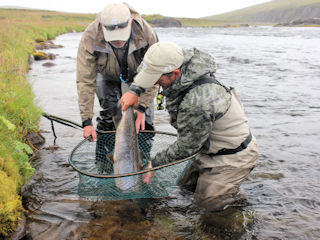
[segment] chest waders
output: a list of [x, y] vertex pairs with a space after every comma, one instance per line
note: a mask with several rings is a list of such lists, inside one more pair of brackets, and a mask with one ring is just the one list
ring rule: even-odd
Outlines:
[[[247, 148], [252, 139], [252, 136], [251, 131], [248, 136], [237, 148], [231, 149], [222, 149], [218, 151], [218, 152], [214, 154], [210, 154], [210, 156], [226, 155], [233, 154], [234, 154]], [[182, 92], [183, 97], [192, 89], [197, 86], [208, 83], [212, 83], [217, 84], [225, 88], [226, 91], [231, 94], [232, 88], [230, 88], [230, 89], [223, 85], [217, 80], [213, 77], [208, 77], [206, 76], [199, 79], [199, 80], [195, 82], [189, 87], [185, 90]], [[179, 104], [180, 105], [181, 101]]]
[[97, 85], [96, 90], [100, 105], [104, 109], [100, 111], [100, 116], [96, 118], [97, 124], [97, 129], [101, 131], [110, 131], [115, 130], [115, 127], [112, 118], [117, 112], [117, 105], [122, 95], [121, 86], [122, 82], [126, 84], [129, 82], [128, 77], [128, 65], [127, 61], [129, 44], [126, 42], [125, 51], [120, 62], [118, 55], [114, 52], [118, 62], [120, 69], [120, 75], [119, 77], [121, 81], [116, 80], [116, 81], [110, 80], [112, 79], [107, 79], [107, 77], [100, 73], [97, 74], [97, 81], [96, 79]]
[[[222, 86], [229, 94], [232, 94], [232, 88], [228, 88], [222, 84], [217, 80], [216, 80], [214, 76], [211, 77], [205, 76], [203, 77], [202, 77], [191, 85], [180, 94], [181, 98], [180, 102], [178, 102], [177, 107], [176, 109], [178, 109], [186, 94], [192, 89], [203, 84], [212, 83]], [[214, 154], [210, 154], [210, 156], [226, 155], [233, 154], [234, 154], [247, 148], [252, 139], [252, 136], [251, 131], [250, 133], [246, 139], [236, 148], [232, 149], [222, 149], [218, 151], [218, 152]], [[174, 116], [170, 114], [172, 123], [174, 125], [176, 121], [178, 110], [176, 110]]]
[[[170, 109], [171, 110], [167, 109], [170, 115], [170, 122], [176, 129], [177, 125], [176, 123], [177, 119], [177, 116], [179, 107], [185, 96], [190, 90], [196, 87], [204, 84], [213, 83], [221, 86], [230, 94], [231, 94], [231, 90], [225, 86], [221, 84], [218, 80], [216, 80], [214, 76], [208, 77], [209, 76], [204, 76], [200, 78], [187, 88], [180, 93], [179, 96], [179, 100], [173, 105], [175, 105], [174, 108]], [[158, 105], [159, 107], [159, 103], [158, 101]], [[161, 95], [163, 94], [161, 93], [160, 93]], [[159, 92], [158, 95], [159, 97]]]
[[[113, 81], [109, 79], [101, 73], [97, 73], [97, 89], [96, 91], [99, 99], [100, 105], [103, 109], [100, 113], [100, 116], [96, 118], [97, 124], [97, 128], [100, 132], [98, 135], [98, 140], [96, 146], [96, 163], [101, 171], [102, 173], [106, 169], [112, 169], [113, 163], [108, 160], [107, 155], [113, 152], [115, 141], [115, 134], [103, 134], [103, 131], [114, 131], [116, 128], [113, 121], [113, 116], [119, 115], [119, 101], [123, 93], [127, 91], [130, 85], [133, 81], [134, 72], [130, 73], [128, 62], [129, 40], [125, 46], [124, 54], [117, 54], [116, 50], [112, 47], [120, 69], [120, 75], [119, 77], [120, 81]], [[143, 137], [138, 136], [138, 140], [139, 146], [144, 146], [149, 152], [152, 146], [154, 134], [144, 134]], [[146, 110], [145, 130], [149, 130], [154, 131], [153, 122], [153, 104]]]

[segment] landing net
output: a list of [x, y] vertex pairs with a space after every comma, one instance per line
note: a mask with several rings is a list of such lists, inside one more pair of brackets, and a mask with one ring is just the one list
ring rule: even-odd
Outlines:
[[[79, 182], [77, 192], [81, 197], [108, 200], [117, 200], [143, 198], [159, 198], [168, 196], [171, 192], [177, 188], [180, 180], [194, 159], [195, 155], [147, 170], [143, 167], [140, 171], [136, 172], [119, 175], [115, 175], [113, 171], [113, 163], [110, 158], [113, 154], [115, 139], [115, 131], [109, 131], [98, 135], [98, 142], [93, 142], [88, 138], [82, 141], [74, 148], [69, 157], [69, 162], [74, 169], [79, 172]], [[138, 134], [139, 149], [142, 153], [141, 156], [143, 156], [142, 162], [143, 166], [147, 166], [147, 162], [158, 152], [165, 149], [176, 140], [176, 134], [164, 132], [150, 131], [143, 131]], [[151, 183], [147, 184], [142, 181], [142, 175], [149, 171], [154, 171], [154, 176]]]

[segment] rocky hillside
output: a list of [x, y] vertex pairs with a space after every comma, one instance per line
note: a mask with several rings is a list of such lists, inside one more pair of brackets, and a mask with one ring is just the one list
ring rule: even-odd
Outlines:
[[223, 22], [215, 21], [206, 19], [192, 18], [182, 18], [166, 17], [159, 14], [154, 14], [152, 15], [142, 15], [143, 18], [150, 24], [154, 27], [203, 27], [207, 27], [222, 26], [226, 24]]
[[221, 21], [253, 23], [289, 23], [295, 20], [313, 19], [320, 18], [320, 0], [274, 0], [269, 2], [251, 7], [246, 8], [230, 12], [223, 14], [206, 17], [203, 19], [217, 20]]

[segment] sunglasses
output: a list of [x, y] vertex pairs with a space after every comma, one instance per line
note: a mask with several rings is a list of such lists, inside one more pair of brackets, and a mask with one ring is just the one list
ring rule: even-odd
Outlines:
[[130, 18], [128, 21], [117, 24], [105, 25], [103, 25], [107, 30], [112, 31], [116, 29], [120, 29], [125, 28], [127, 27], [130, 21]]

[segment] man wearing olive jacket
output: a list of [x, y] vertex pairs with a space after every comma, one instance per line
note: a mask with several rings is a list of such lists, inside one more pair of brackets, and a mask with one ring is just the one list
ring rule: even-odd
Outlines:
[[[84, 137], [92, 136], [94, 141], [98, 138], [95, 129], [92, 125], [94, 98], [96, 92], [101, 108], [100, 115], [97, 119], [97, 130], [115, 130], [115, 127], [111, 117], [115, 114], [116, 105], [121, 96], [129, 87], [136, 73], [136, 69], [142, 60], [145, 53], [150, 46], [158, 41], [157, 35], [147, 23], [136, 11], [126, 4], [117, 3], [107, 5], [103, 11], [97, 15], [96, 20], [89, 25], [83, 34], [78, 50], [77, 61], [77, 78], [78, 100], [82, 122], [84, 129]], [[152, 104], [157, 91], [157, 86], [152, 86], [142, 94], [137, 107], [137, 118], [136, 122], [137, 130], [142, 129], [153, 130], [153, 109]]]

